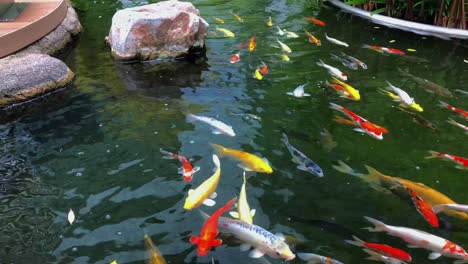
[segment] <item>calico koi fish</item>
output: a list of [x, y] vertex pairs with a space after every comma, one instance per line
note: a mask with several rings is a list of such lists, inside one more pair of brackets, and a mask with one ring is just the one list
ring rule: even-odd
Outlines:
[[449, 119], [447, 122], [451, 124], [461, 128], [464, 129], [467, 134], [468, 134], [468, 126], [466, 126], [457, 122], [450, 118]]
[[365, 249], [362, 250], [370, 255], [368, 258], [365, 259], [370, 260], [380, 261], [387, 264], [406, 264], [406, 263], [398, 259], [393, 258], [383, 255], [380, 254], [371, 250]]
[[188, 114], [186, 118], [190, 121], [199, 121], [207, 124], [211, 126], [212, 128], [212, 133], [215, 134], [224, 134], [233, 137], [236, 135], [231, 126], [228, 125], [220, 121], [210, 117], [201, 116], [197, 116], [192, 114]]
[[457, 163], [456, 168], [461, 169], [468, 169], [468, 158], [465, 158], [457, 156], [451, 154], [447, 154], [439, 152], [434, 151], [430, 151], [428, 152], [432, 155], [425, 157], [425, 159], [437, 158], [441, 158], [449, 160], [454, 162]]
[[271, 17], [269, 17], [267, 24], [267, 25], [271, 27], [272, 25], [273, 27], [273, 22]]
[[325, 36], [328, 41], [337, 45], [344, 46], [344, 47], [348, 47], [350, 46], [346, 43], [337, 39], [329, 37], [326, 32], [325, 35]]
[[191, 210], [198, 207], [202, 204], [209, 206], [213, 206], [217, 203], [213, 200], [217, 195], [215, 191], [219, 182], [220, 176], [221, 174], [220, 161], [217, 155], [213, 155], [213, 161], [215, 165], [215, 170], [214, 174], [200, 185], [194, 190], [189, 190], [188, 195], [185, 201], [184, 205], [184, 209]]
[[411, 262], [412, 258], [411, 257], [406, 251], [386, 245], [386, 244], [371, 243], [367, 242], [361, 240], [355, 236], [353, 236], [353, 240], [345, 240], [347, 243], [360, 247], [366, 248], [377, 252], [382, 255], [393, 258], [403, 261], [407, 262]]
[[386, 53], [394, 55], [405, 55], [405, 52], [401, 50], [393, 48], [378, 46], [363, 45], [362, 47], [365, 48], [371, 49], [378, 52], [382, 53]]
[[328, 257], [323, 256], [311, 253], [297, 253], [297, 256], [301, 259], [308, 262], [306, 263], [308, 264], [312, 264], [316, 263], [325, 264], [343, 264], [343, 263], [334, 259], [332, 259]]
[[390, 235], [398, 237], [410, 244], [409, 247], [417, 247], [426, 249], [433, 252], [427, 257], [432, 260], [439, 258], [441, 255], [461, 260], [453, 262], [455, 263], [468, 263], [468, 253], [460, 246], [450, 241], [426, 232], [415, 229], [404, 227], [386, 225], [386, 224], [370, 217], [364, 216], [365, 219], [372, 223], [375, 226], [366, 228], [371, 232], [385, 232]]
[[212, 215], [208, 218], [203, 226], [199, 236], [190, 236], [190, 243], [197, 245], [197, 252], [199, 256], [204, 256], [210, 251], [212, 247], [216, 247], [222, 245], [222, 240], [215, 237], [219, 234], [218, 224], [219, 218], [227, 211], [231, 209], [233, 205], [237, 198], [233, 198], [223, 206], [215, 211]]
[[347, 95], [347, 98], [350, 99], [357, 101], [361, 100], [360, 99], [360, 91], [351, 86], [345, 83], [334, 77], [332, 77], [334, 83], [340, 85], [345, 91]]
[[316, 24], [320, 26], [324, 26], [326, 25], [325, 22], [322, 21], [318, 19], [310, 17], [305, 17], [305, 19], [310, 21], [311, 22]]
[[341, 79], [342, 80], [346, 81], [347, 79], [347, 75], [343, 73], [338, 69], [329, 65], [325, 64], [322, 60], [318, 60], [320, 61], [316, 63], [317, 65], [323, 67], [328, 70], [329, 73], [334, 76]]
[[441, 107], [446, 108], [459, 114], [466, 119], [468, 119], [468, 111], [466, 111], [462, 109], [454, 107], [442, 101], [439, 101]]
[[147, 258], [147, 264], [167, 264], [167, 263], [162, 255], [151, 239], [146, 233], [144, 236]]
[[235, 53], [237, 54], [232, 55], [230, 61], [230, 63], [236, 63], [240, 61], [240, 53]]
[[380, 140], [384, 139], [383, 138], [383, 134], [389, 132], [386, 128], [376, 125], [369, 121], [350, 111], [336, 104], [332, 103], [330, 103], [330, 108], [341, 112], [348, 116], [359, 128], [356, 128], [353, 130], [363, 133], [370, 135], [370, 136]]
[[283, 138], [282, 140], [288, 149], [292, 156], [292, 161], [298, 164], [297, 168], [304, 171], [309, 172], [319, 177], [323, 177], [324, 176], [323, 171], [316, 163], [294, 147], [290, 144], [287, 136], [283, 132]]
[[163, 155], [164, 153], [163, 159], [178, 159], [181, 163], [182, 167], [178, 168], [178, 173], [182, 174], [184, 179], [184, 181], [189, 182], [192, 180], [194, 174], [200, 170], [200, 167], [197, 166], [193, 167], [192, 166], [188, 158], [185, 157], [177, 154], [166, 151], [161, 148], [160, 147], [160, 151]]
[[269, 70], [268, 72], [268, 67], [263, 61], [262, 64], [260, 67], [260, 72], [263, 76], [264, 75], [268, 74]]
[[253, 36], [252, 36], [249, 43], [248, 48], [250, 52], [254, 51], [254, 50], [256, 47], [255, 38], [257, 37]]
[[222, 28], [216, 27], [216, 30], [221, 32], [227, 37], [231, 38], [235, 37], [235, 34], [232, 32], [226, 29]]
[[309, 41], [310, 42], [316, 45], [317, 46], [321, 46], [321, 41], [310, 33], [311, 32], [305, 31], [305, 33], [308, 37]]
[[247, 200], [246, 187], [246, 179], [245, 172], [244, 170], [243, 177], [243, 184], [240, 191], [239, 198], [237, 204], [237, 211], [232, 211], [228, 213], [234, 218], [236, 218], [245, 222], [249, 224], [253, 224], [253, 218], [256, 212], [255, 208], [251, 210]]
[[267, 173], [269, 174], [273, 172], [273, 171], [267, 160], [259, 157], [253, 154], [239, 150], [234, 149], [226, 148], [220, 145], [215, 144], [211, 144], [211, 145], [220, 157], [226, 156], [235, 159], [241, 162], [237, 165], [246, 171], [254, 171], [263, 173]]
[[310, 83], [306, 83], [306, 84], [301, 85], [295, 88], [296, 89], [292, 92], [287, 92], [287, 94], [292, 96], [300, 98], [300, 97], [304, 97], [311, 96], [310, 94], [304, 92], [304, 87]]
[[342, 52], [340, 52], [341, 55], [352, 61], [363, 69], [367, 69], [367, 65], [363, 62], [357, 59], [356, 58], [346, 54]]

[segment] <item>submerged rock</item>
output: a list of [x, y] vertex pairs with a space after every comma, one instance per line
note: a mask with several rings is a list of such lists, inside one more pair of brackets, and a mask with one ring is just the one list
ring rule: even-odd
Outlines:
[[204, 42], [209, 25], [200, 15], [199, 11], [190, 2], [181, 2], [174, 0], [120, 10], [113, 16], [111, 29], [109, 35], [106, 39], [112, 50], [113, 57], [119, 60], [148, 60], [158, 58], [172, 58], [185, 56], [204, 49]]

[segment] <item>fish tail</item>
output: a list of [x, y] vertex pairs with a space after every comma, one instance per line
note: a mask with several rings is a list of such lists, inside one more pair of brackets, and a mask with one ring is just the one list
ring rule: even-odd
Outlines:
[[449, 123], [453, 125], [459, 126], [458, 125], [458, 123], [452, 119], [450, 118], [446, 121]]
[[343, 109], [343, 107], [331, 102], [328, 104], [330, 104], [330, 108], [338, 111], [343, 112], [344, 107]]
[[166, 159], [176, 159], [176, 157], [177, 155], [172, 153], [168, 151], [163, 150], [165, 149], [160, 148], [160, 152], [164, 155], [163, 158]]
[[439, 101], [439, 106], [441, 106], [443, 108], [450, 108], [450, 105], [442, 101]]
[[324, 63], [320, 58], [319, 62], [317, 62], [315, 63], [319, 66], [324, 66]]
[[200, 214], [204, 219], [205, 220], [206, 220], [211, 216], [201, 210], [199, 210]]
[[354, 127], [355, 123], [351, 120], [347, 119], [340, 116], [335, 115], [333, 121], [335, 121], [335, 122], [349, 125], [353, 125]]
[[284, 143], [288, 143], [289, 141], [287, 135], [284, 133], [282, 133], [283, 138], [281, 139]]
[[222, 146], [217, 144], [211, 143], [210, 145], [212, 146], [217, 154], [218, 155], [221, 157], [225, 156], [226, 152], [227, 151], [225, 147]]
[[364, 44], [360, 47], [365, 48], [371, 48], [371, 46], [366, 44]]
[[374, 225], [374, 227], [370, 227], [364, 228], [372, 232], [378, 232], [385, 231], [386, 229], [386, 225], [382, 222], [370, 217], [365, 216], [363, 217]]
[[351, 236], [353, 237], [353, 240], [345, 240], [345, 242], [346, 242], [353, 245], [360, 247], [364, 247], [365, 246], [364, 243], [366, 243], [355, 236]]
[[186, 116], [187, 116], [187, 120], [190, 122], [192, 122], [198, 120], [197, 116], [194, 115], [190, 113], [187, 113]]
[[432, 208], [432, 209], [436, 215], [437, 214], [440, 213], [440, 212], [445, 210], [446, 209], [446, 205], [444, 204], [437, 204], [439, 205], [434, 205]]
[[428, 151], [430, 155], [423, 158], [428, 159], [439, 157], [439, 155], [442, 153], [434, 151], [430, 150], [431, 151]]
[[367, 249], [364, 249], [362, 250], [372, 256], [365, 259], [372, 260], [381, 261], [382, 259], [380, 254], [371, 250]]
[[352, 168], [342, 161], [340, 160], [338, 161], [339, 165], [332, 165], [332, 166], [334, 169], [343, 173], [346, 174], [358, 177], [362, 177], [366, 175], [357, 172]]

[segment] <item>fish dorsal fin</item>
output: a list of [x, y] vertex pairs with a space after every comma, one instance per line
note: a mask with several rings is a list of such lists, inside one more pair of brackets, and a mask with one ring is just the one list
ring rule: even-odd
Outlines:
[[194, 189], [189, 189], [188, 191], [188, 195], [191, 195], [194, 191]]
[[211, 199], [215, 199], [217, 197], [217, 193], [215, 192], [214, 192], [209, 196]]
[[277, 233], [274, 235], [280, 239], [280, 240], [285, 241], [285, 237], [283, 233]]
[[253, 209], [250, 211], [251, 217], [254, 217], [256, 212], [256, 209]]

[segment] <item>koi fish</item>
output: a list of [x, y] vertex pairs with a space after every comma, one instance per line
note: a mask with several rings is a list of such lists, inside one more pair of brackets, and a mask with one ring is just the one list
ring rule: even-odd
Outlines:
[[340, 57], [334, 54], [330, 54], [332, 59], [334, 59], [341, 62], [343, 66], [347, 67], [354, 70], [358, 70], [358, 65], [353, 61], [349, 60], [345, 58]]
[[341, 112], [348, 116], [359, 128], [356, 128], [353, 130], [363, 133], [367, 134], [379, 140], [383, 140], [383, 134], [389, 132], [386, 128], [376, 125], [369, 121], [350, 111], [336, 104], [332, 103], [330, 103], [330, 108]]
[[259, 80], [262, 80], [263, 78], [262, 74], [260, 73], [260, 69], [257, 68], [254, 73], [253, 76], [255, 78]]
[[463, 110], [459, 108], [454, 107], [442, 101], [439, 101], [441, 107], [446, 108], [459, 114], [465, 118], [466, 119], [468, 119], [468, 111]]
[[388, 95], [395, 101], [400, 102], [400, 106], [404, 107], [411, 108], [419, 112], [423, 112], [423, 108], [418, 104], [415, 102], [414, 98], [410, 97], [409, 94], [400, 88], [393, 86], [390, 82], [386, 81], [388, 85], [387, 90], [392, 91], [396, 93], [396, 95], [393, 94], [389, 92], [386, 94]]
[[323, 149], [327, 152], [331, 152], [338, 144], [337, 142], [333, 140], [333, 138], [331, 134], [328, 130], [324, 128], [320, 133], [320, 143]]
[[435, 83], [419, 77], [415, 76], [411, 74], [407, 71], [401, 70], [403, 69], [398, 68], [399, 73], [411, 79], [415, 82], [425, 90], [430, 93], [434, 93], [442, 96], [451, 98], [454, 96], [453, 95], [450, 90], [439, 85]]
[[310, 83], [306, 83], [306, 84], [301, 85], [295, 88], [296, 89], [292, 92], [287, 92], [287, 94], [292, 96], [300, 98], [301, 97], [306, 97], [311, 95], [307, 93], [304, 93], [304, 87]]
[[304, 18], [320, 26], [324, 26], [326, 25], [325, 22], [322, 21], [315, 18], [310, 17], [306, 17]]
[[253, 36], [252, 36], [249, 43], [248, 48], [251, 53], [256, 47], [255, 38], [257, 37]]
[[295, 254], [292, 253], [289, 247], [285, 242], [285, 237], [281, 234], [273, 234], [266, 230], [256, 225], [252, 225], [240, 220], [237, 220], [221, 217], [218, 226], [221, 231], [232, 234], [235, 237], [243, 242], [240, 247], [241, 251], [246, 251], [253, 247], [254, 249], [249, 253], [249, 257], [254, 258], [259, 258], [265, 255], [265, 254], [273, 258], [278, 259], [291, 260], [295, 258]]
[[309, 172], [319, 177], [323, 177], [324, 175], [322, 169], [313, 161], [304, 154], [298, 150], [290, 144], [287, 136], [283, 132], [283, 138], [282, 140], [288, 149], [291, 154], [293, 158], [292, 161], [298, 164], [297, 168], [304, 171]]
[[288, 31], [284, 29], [282, 31], [278, 26], [277, 28], [278, 30], [278, 34], [282, 36], [282, 35], [286, 34], [286, 37], [289, 38], [297, 38], [300, 36], [295, 33], [290, 31]]
[[263, 61], [262, 64], [260, 67], [260, 72], [263, 76], [264, 75], [268, 74], [269, 70], [268, 72], [268, 67]]
[[451, 154], [447, 154], [439, 152], [434, 151], [430, 151], [428, 152], [432, 155], [425, 157], [425, 159], [438, 158], [443, 158], [454, 162], [458, 164], [456, 167], [456, 168], [461, 169], [468, 169], [468, 158], [465, 158], [457, 156]]
[[347, 75], [343, 73], [338, 69], [329, 65], [325, 64], [322, 60], [318, 60], [320, 61], [316, 63], [317, 65], [323, 67], [328, 70], [328, 71], [331, 75], [335, 76], [340, 79], [346, 81], [347, 79]]
[[215, 134], [224, 134], [233, 137], [236, 135], [231, 126], [228, 125], [220, 121], [210, 117], [201, 116], [197, 116], [192, 114], [188, 114], [187, 117], [189, 121], [200, 121], [209, 125], [212, 127], [212, 133]]
[[468, 135], [468, 126], [466, 126], [457, 122], [450, 118], [449, 119], [447, 122], [451, 124], [459, 127], [465, 130], [465, 131]]
[[215, 21], [218, 23], [224, 24], [226, 22], [224, 20], [219, 18], [215, 18]]
[[271, 27], [272, 25], [273, 27], [273, 22], [271, 17], [269, 17], [267, 24], [267, 25]]
[[220, 163], [219, 159], [217, 155], [213, 155], [213, 161], [215, 165], [215, 170], [214, 174], [200, 185], [194, 190], [188, 190], [188, 196], [185, 201], [184, 205], [184, 209], [191, 210], [198, 207], [202, 204], [209, 206], [213, 206], [217, 203], [213, 200], [217, 195], [215, 191], [219, 182], [220, 177], [221, 173]]
[[366, 64], [363, 62], [357, 59], [356, 58], [346, 54], [342, 52], [340, 52], [341, 55], [352, 61], [363, 69], [367, 69], [368, 68]]
[[386, 245], [386, 244], [371, 243], [365, 242], [361, 240], [355, 236], [353, 236], [353, 240], [345, 240], [347, 243], [360, 247], [366, 248], [377, 252], [382, 255], [393, 258], [403, 261], [407, 262], [411, 262], [412, 258], [411, 257], [406, 251]]
[[200, 167], [197, 166], [193, 167], [192, 166], [188, 158], [185, 157], [177, 154], [166, 151], [161, 148], [160, 147], [160, 151], [163, 155], [164, 153], [163, 159], [178, 159], [181, 163], [182, 167], [179, 168], [178, 171], [179, 174], [182, 174], [184, 181], [189, 182], [192, 180], [194, 174], [200, 170]]
[[234, 13], [232, 13], [236, 20], [240, 22], [244, 22], [244, 20], [238, 15]]
[[432, 207], [433, 211], [437, 214], [448, 209], [453, 210], [459, 211], [463, 212], [468, 213], [468, 205], [456, 204], [440, 204]]
[[292, 51], [288, 46], [277, 39], [276, 39], [279, 44], [281, 49], [282, 49], [283, 52], [287, 53], [291, 53]]
[[220, 145], [214, 144], [210, 144], [215, 150], [220, 157], [226, 156], [234, 159], [240, 161], [238, 166], [246, 171], [254, 171], [262, 173], [266, 173], [271, 174], [273, 171], [267, 160], [259, 157], [255, 155], [239, 150], [234, 149], [226, 148]]
[[[355, 176], [368, 183], [370, 187], [378, 191], [383, 192], [388, 194], [393, 193], [389, 190], [393, 190], [395, 186], [395, 179], [401, 184], [414, 190], [426, 201], [432, 206], [440, 204], [457, 204], [455, 201], [438, 191], [427, 186], [422, 183], [415, 182], [401, 178], [388, 176], [383, 174], [370, 166], [364, 165], [368, 172], [368, 174], [359, 173], [348, 165], [341, 161], [338, 161], [339, 165], [332, 165], [333, 168], [345, 174]], [[468, 220], [468, 214], [464, 212], [460, 212], [455, 210], [447, 209], [443, 213], [464, 220]]]
[[237, 53], [231, 56], [230, 63], [235, 63], [239, 61], [240, 61], [240, 53]]
[[339, 84], [345, 91], [347, 95], [347, 98], [350, 99], [357, 101], [361, 100], [360, 99], [360, 95], [359, 90], [358, 90], [351, 86], [345, 83], [334, 77], [332, 77], [333, 81], [335, 84]]
[[251, 210], [247, 200], [246, 187], [246, 181], [245, 172], [244, 170], [243, 177], [243, 184], [240, 191], [239, 198], [237, 204], [237, 211], [232, 211], [228, 213], [233, 217], [243, 221], [249, 224], [253, 224], [253, 218], [256, 212], [255, 208]]
[[310, 42], [316, 45], [317, 46], [321, 46], [321, 41], [311, 34], [310, 32], [306, 31], [305, 32], [305, 33], [308, 37], [309, 41]]
[[383, 255], [380, 254], [371, 250], [365, 249], [362, 250], [370, 255], [371, 256], [365, 259], [370, 260], [380, 261], [383, 262], [387, 264], [406, 264], [406, 263], [398, 259], [393, 258]]
[[222, 28], [216, 27], [216, 30], [221, 32], [227, 37], [231, 38], [235, 37], [235, 34], [232, 32], [226, 29]]
[[404, 51], [393, 48], [377, 46], [364, 45], [361, 47], [371, 49], [378, 52], [382, 53], [386, 53], [394, 55], [405, 55], [405, 53]]
[[284, 61], [289, 62], [290, 60], [290, 59], [287, 54], [282, 54], [281, 58], [282, 56], [282, 61]]
[[346, 43], [337, 39], [329, 37], [326, 32], [325, 35], [325, 36], [328, 41], [337, 45], [344, 46], [344, 47], [348, 47], [350, 46]]
[[281, 28], [277, 26], [276, 28], [278, 29], [277, 34], [281, 36], [283, 36], [285, 33], [285, 31], [281, 29]]
[[418, 213], [421, 214], [424, 218], [431, 226], [435, 227], [439, 227], [439, 222], [437, 217], [430, 204], [428, 203], [423, 199], [413, 190], [405, 186], [394, 179], [397, 183], [405, 188], [409, 194]]
[[331, 83], [327, 81], [326, 80], [326, 85], [330, 87], [340, 94], [340, 97], [350, 99], [352, 99], [352, 96], [347, 93], [344, 87], [340, 85], [335, 83]]
[[328, 257], [323, 256], [311, 253], [297, 253], [297, 256], [301, 259], [308, 262], [306, 263], [309, 264], [319, 263], [323, 264], [343, 264], [343, 263], [336, 260], [332, 259]]
[[[399, 107], [400, 110], [412, 116], [412, 120], [416, 123], [422, 126], [430, 128], [434, 130], [438, 128], [430, 121], [426, 119], [422, 116], [416, 113], [408, 111], [404, 109]], [[385, 93], [389, 93], [393, 95], [394, 96], [398, 96], [396, 95], [395, 95], [390, 92], [384, 90], [380, 90]]]
[[149, 264], [165, 264], [167, 263], [164, 258], [151, 239], [146, 233], [144, 236], [145, 245], [146, 249], [147, 259], [146, 263]]
[[222, 244], [222, 239], [216, 239], [216, 237], [219, 233], [218, 226], [218, 221], [222, 214], [231, 209], [233, 205], [237, 198], [233, 198], [223, 206], [216, 210], [206, 221], [203, 226], [199, 236], [190, 236], [190, 243], [197, 245], [197, 252], [199, 256], [204, 256], [210, 251], [212, 247], [216, 247]]
[[404, 227], [386, 225], [386, 224], [370, 217], [364, 216], [365, 219], [372, 223], [375, 226], [366, 228], [371, 232], [385, 232], [390, 235], [398, 237], [405, 241], [409, 244], [409, 247], [417, 247], [426, 249], [432, 251], [428, 257], [430, 260], [436, 259], [443, 255], [449, 257], [464, 260], [455, 262], [456, 263], [466, 263], [468, 259], [468, 253], [460, 246], [446, 239], [415, 229]]

